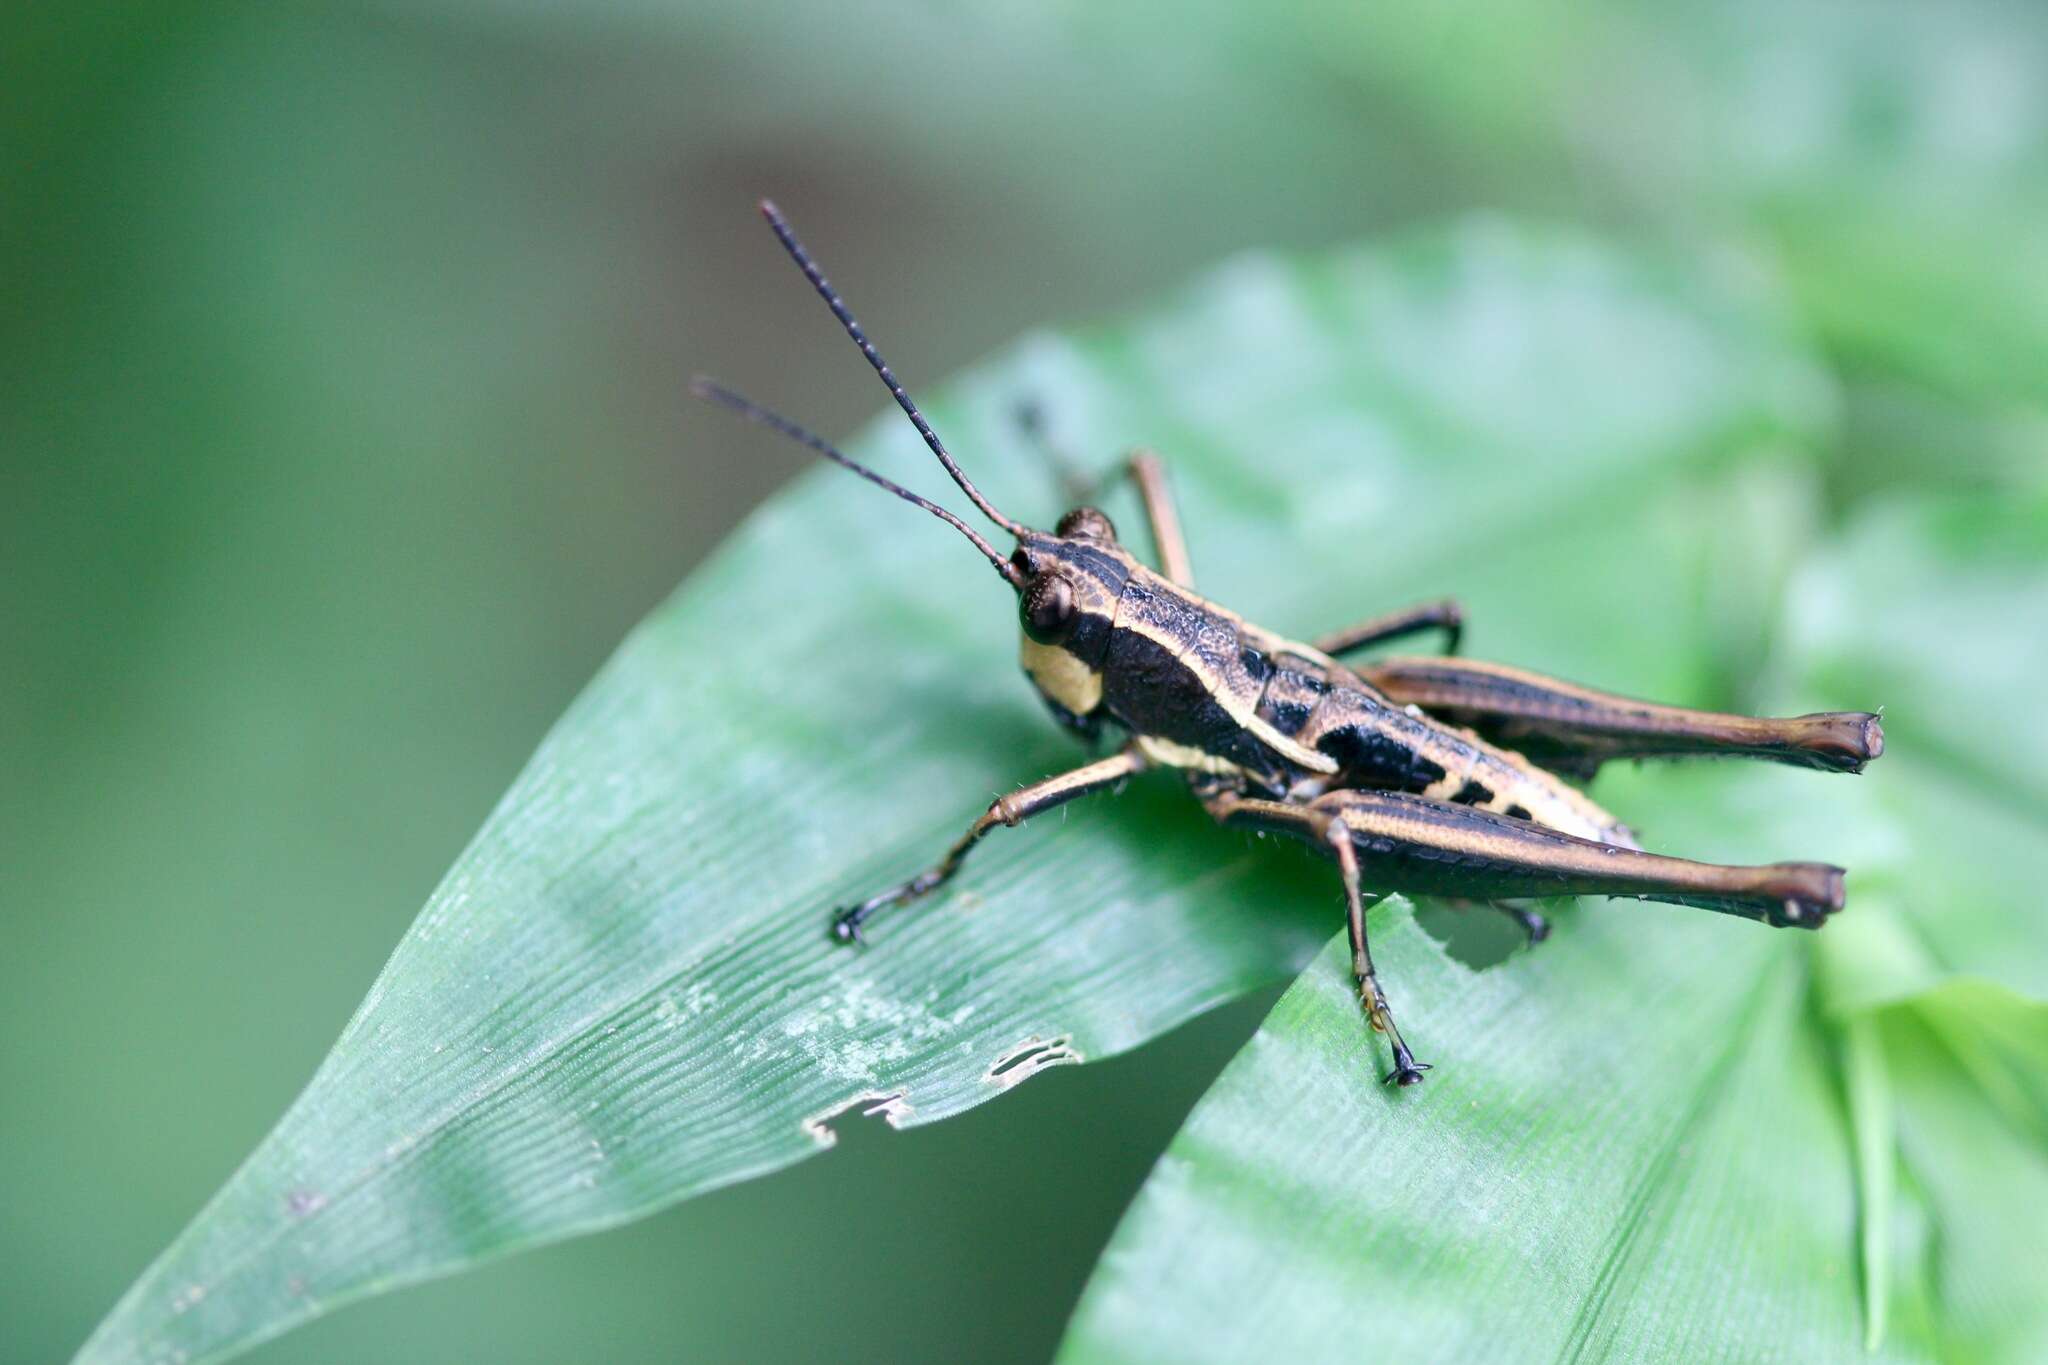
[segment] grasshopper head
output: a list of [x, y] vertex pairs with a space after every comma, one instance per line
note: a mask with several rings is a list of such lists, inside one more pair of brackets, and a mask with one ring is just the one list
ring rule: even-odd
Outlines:
[[1053, 534], [1024, 529], [1008, 565], [1018, 574], [1020, 622], [1023, 636], [1019, 661], [1060, 723], [1091, 737], [1099, 730], [1103, 685], [1100, 666], [1109, 644], [1117, 605], [1133, 563], [1117, 543], [1113, 525], [1101, 511], [1082, 506], [1064, 515]]

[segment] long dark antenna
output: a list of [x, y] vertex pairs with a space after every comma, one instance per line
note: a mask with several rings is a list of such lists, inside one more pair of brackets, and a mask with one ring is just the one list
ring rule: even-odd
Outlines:
[[1025, 578], [989, 542], [954, 513], [910, 491], [839, 451], [830, 443], [792, 421], [701, 375], [692, 379], [689, 391], [695, 396], [731, 410], [750, 421], [780, 433], [910, 503], [923, 508], [960, 531], [987, 557], [993, 566], [1014, 587], [1023, 588]]
[[757, 206], [783, 246], [865, 356], [956, 484], [988, 518], [1014, 535], [1022, 536], [1026, 529], [1000, 513], [965, 474], [844, 303], [772, 201], [764, 199]]

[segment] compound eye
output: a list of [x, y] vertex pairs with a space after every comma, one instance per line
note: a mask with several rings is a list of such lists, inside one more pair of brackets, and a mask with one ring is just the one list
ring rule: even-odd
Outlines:
[[1070, 634], [1078, 618], [1077, 606], [1073, 586], [1064, 576], [1048, 573], [1031, 584], [1021, 602], [1022, 625], [1027, 636], [1041, 644], [1056, 644]]
[[1103, 512], [1090, 506], [1081, 506], [1068, 511], [1057, 524], [1056, 533], [1063, 538], [1079, 538], [1114, 543], [1117, 536], [1113, 524]]

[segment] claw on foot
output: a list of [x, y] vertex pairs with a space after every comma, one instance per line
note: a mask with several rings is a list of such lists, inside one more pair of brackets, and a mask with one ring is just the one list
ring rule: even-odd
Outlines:
[[1430, 1064], [1417, 1062], [1407, 1045], [1395, 1035], [1394, 1069], [1382, 1078], [1383, 1084], [1395, 1084], [1405, 1087], [1420, 1083], [1424, 1078], [1422, 1073], [1431, 1069]]

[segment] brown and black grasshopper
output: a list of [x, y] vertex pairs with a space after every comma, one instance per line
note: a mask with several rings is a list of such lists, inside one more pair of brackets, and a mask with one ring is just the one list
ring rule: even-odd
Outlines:
[[1365, 911], [1383, 894], [1396, 891], [1497, 904], [1540, 940], [1547, 923], [1511, 898], [1580, 895], [1631, 897], [1695, 906], [1789, 927], [1816, 928], [1843, 904], [1843, 869], [1804, 861], [1750, 867], [1707, 864], [1642, 852], [1628, 829], [1557, 773], [1588, 777], [1607, 759], [1707, 754], [1749, 756], [1852, 774], [1883, 752], [1878, 717], [1865, 712], [1764, 719], [1680, 709], [1604, 694], [1505, 666], [1440, 657], [1392, 658], [1355, 669], [1342, 660], [1367, 647], [1437, 629], [1455, 654], [1463, 615], [1452, 601], [1395, 612], [1302, 644], [1258, 627], [1195, 593], [1185, 544], [1159, 459], [1141, 451], [1120, 467], [1141, 495], [1159, 568], [1147, 567], [1122, 546], [1108, 517], [1090, 505], [1074, 506], [1048, 534], [1004, 516], [964, 473], [773, 204], [761, 203], [768, 223], [968, 500], [1017, 543], [1007, 558], [962, 519], [848, 458], [817, 436], [704, 378], [695, 393], [794, 439], [953, 525], [1019, 595], [1023, 668], [1059, 723], [1092, 742], [1111, 726], [1126, 740], [1114, 755], [1020, 789], [993, 802], [935, 865], [834, 915], [834, 935], [851, 943], [876, 911], [922, 898], [951, 879], [981, 837], [1152, 768], [1176, 769], [1211, 816], [1227, 827], [1292, 834], [1334, 858], [1343, 881], [1356, 974], [1365, 1011], [1393, 1048], [1392, 1083], [1416, 1084], [1425, 1071], [1403, 1039], [1369, 953]]

